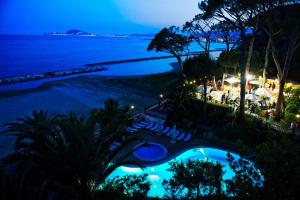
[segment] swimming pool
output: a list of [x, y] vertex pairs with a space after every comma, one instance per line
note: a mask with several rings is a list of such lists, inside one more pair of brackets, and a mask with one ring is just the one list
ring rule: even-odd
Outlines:
[[148, 144], [137, 149], [133, 154], [135, 157], [141, 160], [146, 161], [155, 162], [153, 161], [158, 161], [164, 158], [167, 154], [167, 149], [163, 146], [159, 144], [155, 143], [148, 143]]
[[[164, 193], [164, 189], [163, 188], [162, 183], [164, 179], [169, 179], [173, 176], [167, 169], [169, 168], [169, 160], [165, 163], [153, 166], [145, 167], [143, 171], [141, 168], [122, 166], [116, 169], [107, 179], [112, 179], [119, 176], [120, 177], [128, 175], [137, 175], [148, 174], [148, 179], [151, 184], [150, 190], [148, 194], [149, 197], [163, 197]], [[214, 162], [218, 162], [224, 166], [222, 170], [226, 171], [222, 179], [231, 179], [234, 175], [226, 160], [228, 152], [222, 150], [210, 148], [194, 148], [189, 150], [188, 150], [174, 158], [170, 160], [171, 161], [180, 160], [184, 161], [189, 160], [194, 160], [198, 159], [201, 160]], [[236, 160], [240, 157], [237, 155], [232, 153], [232, 155]]]

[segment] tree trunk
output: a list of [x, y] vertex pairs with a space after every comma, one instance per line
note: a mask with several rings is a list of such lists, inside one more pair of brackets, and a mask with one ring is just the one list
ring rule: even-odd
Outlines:
[[178, 71], [181, 75], [181, 76], [185, 78], [186, 76], [183, 72], [183, 63], [181, 57], [182, 56], [176, 56], [178, 63], [178, 67], [179, 67]]
[[284, 80], [280, 80], [279, 91], [277, 99], [277, 101], [275, 113], [274, 120], [278, 121], [283, 117], [282, 114], [283, 113], [282, 110], [282, 105], [284, 97], [283, 94], [285, 83], [285, 81]]
[[253, 48], [255, 40], [255, 36], [252, 36], [249, 46], [248, 54], [246, 64], [246, 74], [247, 76], [250, 72], [251, 59], [252, 57], [253, 52]]
[[284, 104], [284, 97], [283, 92], [284, 94], [284, 89], [287, 77], [292, 60], [293, 53], [292, 52], [293, 47], [293, 43], [292, 39], [290, 39], [287, 53], [282, 74], [280, 81], [280, 85], [278, 95], [274, 119], [277, 121], [278, 121], [285, 116], [283, 116]]
[[282, 75], [282, 71], [281, 66], [277, 58], [275, 45], [272, 38], [270, 38], [271, 40], [271, 47], [273, 60], [277, 70], [277, 74], [278, 80], [281, 80]]
[[267, 73], [267, 69], [269, 62], [269, 58], [271, 43], [271, 38], [269, 38], [268, 41], [266, 49], [265, 58], [264, 66], [263, 71], [263, 79], [262, 83], [264, 87], [267, 79], [266, 77]]
[[247, 62], [246, 57], [246, 51], [247, 53], [246, 46], [244, 41], [243, 39], [242, 50], [240, 57], [240, 71], [241, 75], [240, 90], [240, 106], [237, 117], [237, 121], [239, 122], [243, 122], [245, 118], [245, 101], [246, 87], [245, 89], [246, 83], [246, 66]]
[[213, 77], [213, 84], [214, 90], [215, 90], [219, 89], [217, 87], [216, 79], [214, 75]]
[[207, 48], [206, 46], [207, 50], [207, 55], [209, 55], [210, 49], [210, 41], [211, 43], [210, 39], [210, 37], [207, 41]]
[[204, 79], [204, 104], [208, 103], [207, 102], [207, 81], [208, 80]]
[[204, 99], [203, 114], [203, 120], [206, 121], [207, 111], [207, 80], [205, 77], [204, 82]]
[[223, 40], [225, 41], [226, 47], [226, 51], [229, 52], [230, 50], [230, 43], [228, 39]]
[[222, 92], [224, 89], [225, 76], [226, 76], [224, 72], [223, 74], [222, 79], [222, 87], [221, 85]]
[[254, 43], [255, 39], [255, 37], [254, 35], [251, 39], [248, 51], [247, 58], [246, 57], [247, 48], [245, 42], [245, 37], [243, 37], [242, 51], [242, 55], [240, 57], [240, 71], [241, 75], [240, 90], [240, 107], [237, 120], [238, 122], [244, 121], [245, 115], [245, 104], [246, 86], [247, 81], [246, 77], [250, 70], [250, 64], [252, 56]]

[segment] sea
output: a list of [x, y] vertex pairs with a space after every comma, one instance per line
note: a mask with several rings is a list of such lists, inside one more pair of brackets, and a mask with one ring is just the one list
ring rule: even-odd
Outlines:
[[[118, 37], [116, 36], [66, 36], [44, 35], [0, 35], [0, 78], [28, 75], [56, 71], [65, 70], [83, 67], [87, 64], [93, 63], [132, 59], [165, 56], [169, 54], [152, 51], [151, 52], [147, 51], [147, 47], [151, 40], [149, 37], [127, 36]], [[143, 63], [135, 64], [135, 70], [124, 74], [127, 75], [134, 75], [139, 74], [139, 69], [142, 74], [160, 73], [162, 71], [159, 66], [149, 71], [149, 69], [143, 70]], [[217, 49], [224, 48], [224, 44], [220, 43], [212, 43], [211, 49]], [[118, 74], [118, 70], [114, 70], [111, 74], [106, 72], [106, 75], [123, 75], [122, 70], [120, 70], [120, 74]], [[199, 51], [203, 50], [194, 44], [191, 47], [191, 51]], [[122, 65], [123, 72], [126, 68], [126, 65]], [[165, 61], [160, 61], [164, 64]]]

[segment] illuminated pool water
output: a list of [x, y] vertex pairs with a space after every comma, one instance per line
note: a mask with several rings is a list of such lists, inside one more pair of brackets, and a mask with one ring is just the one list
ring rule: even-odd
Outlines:
[[162, 159], [167, 155], [167, 149], [163, 146], [159, 144], [155, 143], [148, 143], [148, 145], [140, 147], [132, 154], [137, 158], [144, 161], [152, 161], [152, 162], [161, 160]]
[[[128, 175], [137, 175], [148, 174], [148, 179], [151, 184], [150, 190], [148, 194], [149, 197], [163, 197], [164, 193], [164, 190], [162, 186], [162, 181], [165, 179], [170, 179], [172, 175], [167, 169], [169, 169], [169, 162], [171, 161], [180, 160], [184, 161], [189, 160], [202, 160], [214, 162], [218, 162], [223, 165], [223, 169], [225, 172], [223, 179], [231, 179], [234, 175], [233, 171], [230, 168], [226, 159], [227, 157], [227, 151], [220, 150], [211, 148], [193, 148], [195, 149], [188, 150], [176, 157], [170, 160], [165, 162], [165, 163], [154, 166], [147, 167], [143, 170], [139, 168], [124, 166], [118, 168], [107, 178], [111, 179], [119, 176], [120, 177]], [[236, 159], [240, 158], [238, 155], [231, 153], [232, 156]]]

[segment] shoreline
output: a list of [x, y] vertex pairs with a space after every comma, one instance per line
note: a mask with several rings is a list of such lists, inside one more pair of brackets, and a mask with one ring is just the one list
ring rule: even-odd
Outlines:
[[[11, 85], [18, 83], [22, 83], [31, 81], [35, 81], [39, 80], [48, 79], [59, 77], [68, 77], [68, 76], [84, 74], [103, 71], [107, 70], [110, 68], [104, 66], [128, 63], [140, 62], [173, 58], [175, 57], [170, 55], [168, 56], [159, 56], [155, 57], [139, 58], [120, 60], [101, 62], [86, 64], [81, 68], [70, 69], [66, 70], [56, 71], [51, 71], [43, 73], [33, 74], [24, 75], [0, 78], [0, 86]], [[191, 56], [200, 54], [203, 51], [198, 51], [200, 52], [189, 52]], [[215, 49], [217, 50], [212, 50], [209, 52], [214, 52], [221, 51], [220, 49]], [[188, 55], [183, 55], [186, 56]]]
[[108, 68], [101, 66], [97, 66], [99, 67], [87, 68], [79, 68], [66, 70], [51, 72], [47, 72], [39, 74], [26, 75], [20, 76], [16, 76], [9, 78], [4, 78], [0, 79], [0, 86], [9, 85], [11, 85], [17, 83], [21, 83], [25, 82], [41, 80], [45, 79], [49, 79], [59, 77], [66, 77], [74, 75], [78, 75], [88, 73], [103, 71], [108, 69]]

